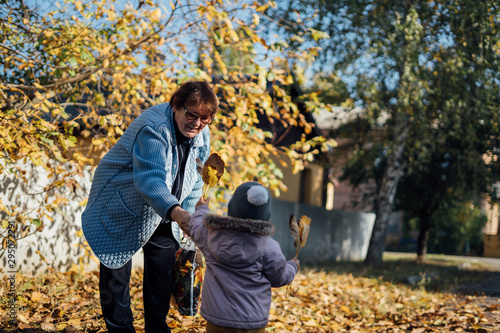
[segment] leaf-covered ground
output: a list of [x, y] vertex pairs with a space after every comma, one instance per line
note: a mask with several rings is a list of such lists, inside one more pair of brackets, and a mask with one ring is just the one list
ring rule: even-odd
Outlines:
[[[273, 301], [267, 331], [272, 332], [490, 332], [500, 332], [500, 295], [490, 291], [485, 294], [480, 287], [493, 287], [500, 282], [498, 272], [471, 268], [460, 270], [449, 264], [428, 265], [417, 265], [410, 261], [395, 261], [380, 270], [368, 269], [357, 263], [319, 269], [302, 269], [292, 284], [288, 287], [273, 290]], [[105, 332], [104, 322], [101, 316], [98, 294], [98, 271], [81, 275], [76, 270], [65, 273], [48, 272], [44, 275], [31, 278], [21, 275], [16, 278], [17, 301], [16, 305], [17, 327], [9, 324], [9, 313], [6, 277], [2, 281], [0, 292], [0, 332], [13, 332], [17, 330], [24, 332]], [[131, 286], [132, 303], [137, 331], [142, 333], [144, 325], [142, 298], [142, 271], [134, 271]], [[204, 321], [199, 315], [193, 318], [181, 316], [173, 309], [167, 319], [173, 332], [204, 332]], [[406, 282], [410, 276], [416, 277], [414, 286]]]

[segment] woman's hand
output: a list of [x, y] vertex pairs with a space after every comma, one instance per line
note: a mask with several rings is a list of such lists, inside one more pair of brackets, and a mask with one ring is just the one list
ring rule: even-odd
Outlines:
[[177, 222], [182, 231], [189, 236], [190, 236], [189, 227], [189, 223], [191, 218], [191, 214], [187, 211], [181, 208], [180, 206], [176, 206], [172, 211], [170, 214], [171, 219], [176, 222]]

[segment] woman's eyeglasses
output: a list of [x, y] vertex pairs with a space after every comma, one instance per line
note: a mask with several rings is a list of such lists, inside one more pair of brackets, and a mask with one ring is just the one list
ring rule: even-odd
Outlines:
[[184, 110], [186, 118], [191, 121], [196, 121], [194, 120], [200, 119], [200, 122], [206, 125], [206, 124], [210, 124], [213, 120], [213, 117], [207, 116], [201, 116], [193, 112], [188, 111], [184, 105]]

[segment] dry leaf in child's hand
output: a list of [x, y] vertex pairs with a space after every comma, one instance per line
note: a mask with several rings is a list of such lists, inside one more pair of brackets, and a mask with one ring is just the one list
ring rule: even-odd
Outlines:
[[[225, 164], [221, 157], [216, 153], [212, 153], [207, 160], [203, 166], [201, 173], [204, 184], [203, 187], [203, 197], [205, 200], [208, 196], [208, 190], [212, 187], [214, 187], [222, 176], [224, 172], [225, 168]], [[198, 172], [199, 170], [200, 164], [197, 160], [198, 168]]]
[[216, 153], [212, 153], [204, 164], [203, 167], [202, 172], [202, 176], [204, 183], [209, 184], [210, 178], [209, 170], [211, 169], [216, 171], [215, 176], [216, 174], [217, 180], [221, 178], [224, 172], [225, 164], [221, 157]]
[[301, 244], [301, 247], [304, 247], [305, 245], [309, 234], [310, 228], [311, 219], [304, 215], [300, 218], [299, 223], [299, 228]]
[[290, 215], [289, 222], [289, 226], [292, 236], [294, 240], [294, 244], [295, 248], [298, 248], [299, 247], [301, 243], [299, 229], [297, 222], [295, 219], [296, 218], [292, 215]]
[[309, 234], [310, 228], [311, 219], [304, 215], [300, 218], [298, 224], [293, 215], [291, 215], [289, 219], [289, 225], [292, 235], [294, 239], [294, 245], [297, 250], [295, 256], [297, 259], [300, 249], [300, 248], [304, 247], [306, 243]]

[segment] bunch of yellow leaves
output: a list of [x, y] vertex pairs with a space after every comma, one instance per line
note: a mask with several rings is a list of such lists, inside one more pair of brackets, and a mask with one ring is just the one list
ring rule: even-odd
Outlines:
[[293, 215], [291, 215], [289, 221], [289, 225], [293, 239], [294, 239], [294, 245], [297, 249], [295, 256], [295, 258], [298, 258], [298, 255], [301, 248], [305, 246], [309, 234], [311, 219], [304, 215], [300, 218], [298, 223]]
[[199, 158], [196, 159], [199, 174], [201, 175], [204, 183], [203, 188], [203, 193], [202, 195], [205, 200], [208, 198], [208, 193], [209, 189], [215, 186], [220, 179], [224, 173], [225, 168], [225, 164], [221, 157], [216, 153], [212, 153], [204, 164], [203, 164]]

